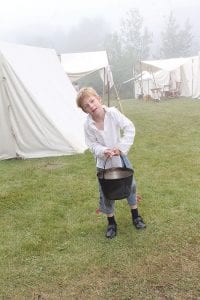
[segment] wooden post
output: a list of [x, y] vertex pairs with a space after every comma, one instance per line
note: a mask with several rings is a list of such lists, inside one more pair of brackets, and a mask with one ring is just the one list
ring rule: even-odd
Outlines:
[[105, 98], [104, 100], [105, 96], [105, 68], [104, 66], [103, 73], [104, 71], [103, 76], [103, 93], [102, 98], [104, 102]]
[[110, 84], [108, 76], [108, 72], [107, 74], [107, 86], [108, 100], [108, 108], [110, 105]]
[[141, 91], [142, 99], [144, 99], [144, 98], [143, 95], [144, 97], [143, 92], [143, 82], [142, 69], [142, 64], [140, 59], [140, 66], [141, 80]]

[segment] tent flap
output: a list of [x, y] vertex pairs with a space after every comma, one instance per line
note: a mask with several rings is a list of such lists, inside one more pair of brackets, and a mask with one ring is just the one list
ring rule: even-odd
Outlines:
[[[94, 52], [70, 53], [60, 54], [61, 64], [62, 65], [64, 70], [67, 74], [71, 80], [72, 82], [77, 80], [87, 75], [96, 71], [100, 71], [100, 75], [103, 81], [105, 80], [106, 85], [108, 80], [109, 82], [111, 87], [113, 84], [113, 79], [112, 75], [108, 61], [108, 59], [106, 51], [96, 51]], [[105, 72], [105, 79], [104, 77], [104, 73], [102, 73], [102, 70], [106, 71]]]

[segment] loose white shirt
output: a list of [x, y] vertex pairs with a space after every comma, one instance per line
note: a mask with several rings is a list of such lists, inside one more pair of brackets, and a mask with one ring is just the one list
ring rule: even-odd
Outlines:
[[[84, 125], [85, 139], [86, 144], [91, 152], [92, 152], [96, 159], [96, 166], [99, 168], [104, 168], [106, 158], [104, 154], [105, 149], [109, 149], [118, 148], [123, 155], [127, 155], [130, 148], [134, 141], [135, 133], [135, 127], [131, 121], [123, 114], [119, 110], [114, 107], [109, 107], [103, 106], [105, 110], [104, 125], [104, 129], [99, 129], [96, 127], [95, 122], [89, 114]], [[107, 160], [105, 168], [118, 167], [122, 166], [121, 160], [119, 156], [113, 156], [112, 158]]]

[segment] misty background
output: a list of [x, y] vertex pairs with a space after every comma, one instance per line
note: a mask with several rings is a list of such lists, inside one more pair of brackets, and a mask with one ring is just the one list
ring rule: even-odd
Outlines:
[[[115, 83], [121, 97], [127, 98], [132, 96], [132, 88], [131, 84], [123, 85], [122, 83], [140, 72], [140, 60], [171, 58], [176, 57], [185, 57], [198, 55], [200, 48], [200, 20], [199, 16], [200, 6], [200, 0], [160, 0], [156, 1], [146, 0], [103, 0], [99, 1], [93, 0], [86, 0], [82, 1], [76, 0], [71, 1], [57, 0], [34, 0], [9, 0], [5, 1], [0, 0], [1, 7], [0, 14], [0, 40], [10, 42], [35, 46], [53, 48], [59, 54], [64, 53], [106, 50], [107, 52]], [[92, 85], [100, 92], [102, 83], [96, 73], [91, 76], [87, 76], [84, 80], [80, 80], [79, 85]]]

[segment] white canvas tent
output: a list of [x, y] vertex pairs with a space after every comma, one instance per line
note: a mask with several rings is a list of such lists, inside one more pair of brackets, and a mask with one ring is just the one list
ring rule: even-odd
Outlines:
[[170, 72], [175, 70], [189, 61], [189, 58], [172, 58], [170, 59], [146, 61], [141, 61], [141, 64], [142, 70], [146, 70], [150, 72], [155, 72], [160, 70], [164, 70]]
[[[162, 87], [167, 84], [171, 85], [171, 88], [174, 89], [176, 85], [176, 82], [180, 82], [181, 84], [180, 88], [181, 96], [186, 96], [196, 98], [200, 97], [200, 64], [199, 55], [194, 57], [180, 58], [174, 58], [162, 60], [148, 61], [142, 61], [141, 64], [142, 70], [148, 71], [152, 76], [152, 80], [151, 85], [155, 87]], [[165, 73], [165, 80], [161, 79]], [[143, 83], [145, 86], [145, 79]]]
[[105, 94], [105, 90], [107, 91], [108, 101], [108, 106], [110, 106], [110, 90], [113, 86], [118, 102], [119, 108], [122, 112], [122, 108], [119, 96], [113, 80], [112, 72], [109, 65], [107, 53], [106, 51], [95, 51], [93, 52], [70, 53], [59, 54], [60, 58], [61, 64], [64, 70], [67, 74], [71, 81], [74, 82], [81, 78], [94, 72], [98, 71], [103, 82], [103, 94], [102, 98], [104, 99]]
[[198, 56], [193, 56], [195, 57], [190, 57], [189, 61], [185, 64], [183, 65], [182, 70], [181, 76], [182, 84], [182, 95], [189, 97], [196, 98], [200, 98], [200, 57]]
[[[154, 97], [152, 94], [153, 89], [158, 88], [160, 88], [160, 97], [162, 92], [164, 92], [164, 88], [168, 86], [169, 94], [171, 89], [171, 91], [176, 89], [176, 83], [181, 82], [181, 68], [184, 64], [188, 62], [190, 60], [187, 58], [173, 58], [169, 59], [160, 60], [148, 61], [143, 61], [141, 62], [141, 66], [142, 70], [146, 70], [147, 71], [151, 74], [152, 78], [150, 82], [150, 90], [149, 94]], [[145, 81], [142, 82], [145, 88]]]
[[72, 82], [77, 80], [91, 73], [98, 71], [100, 72], [101, 79], [104, 81], [105, 85], [107, 85], [108, 80], [110, 88], [113, 84], [113, 79], [109, 64], [107, 55], [106, 51], [96, 51], [94, 52], [70, 53], [61, 54], [60, 56], [61, 64], [68, 75]]
[[143, 71], [138, 77], [135, 81], [135, 96], [136, 98], [141, 95], [146, 96], [148, 95], [153, 96], [152, 93], [151, 89], [155, 88], [156, 87], [163, 87], [163, 86], [168, 84], [170, 79], [170, 73], [167, 71], [161, 70], [154, 73], [152, 73], [147, 71]]
[[7, 159], [16, 157], [29, 158], [55, 156], [82, 153], [86, 148], [84, 140], [83, 125], [85, 118], [84, 114], [77, 108], [75, 102], [76, 92], [61, 66], [55, 51], [51, 49], [39, 48], [21, 45], [11, 44], [1, 42], [0, 45], [0, 144], [0, 159]]

